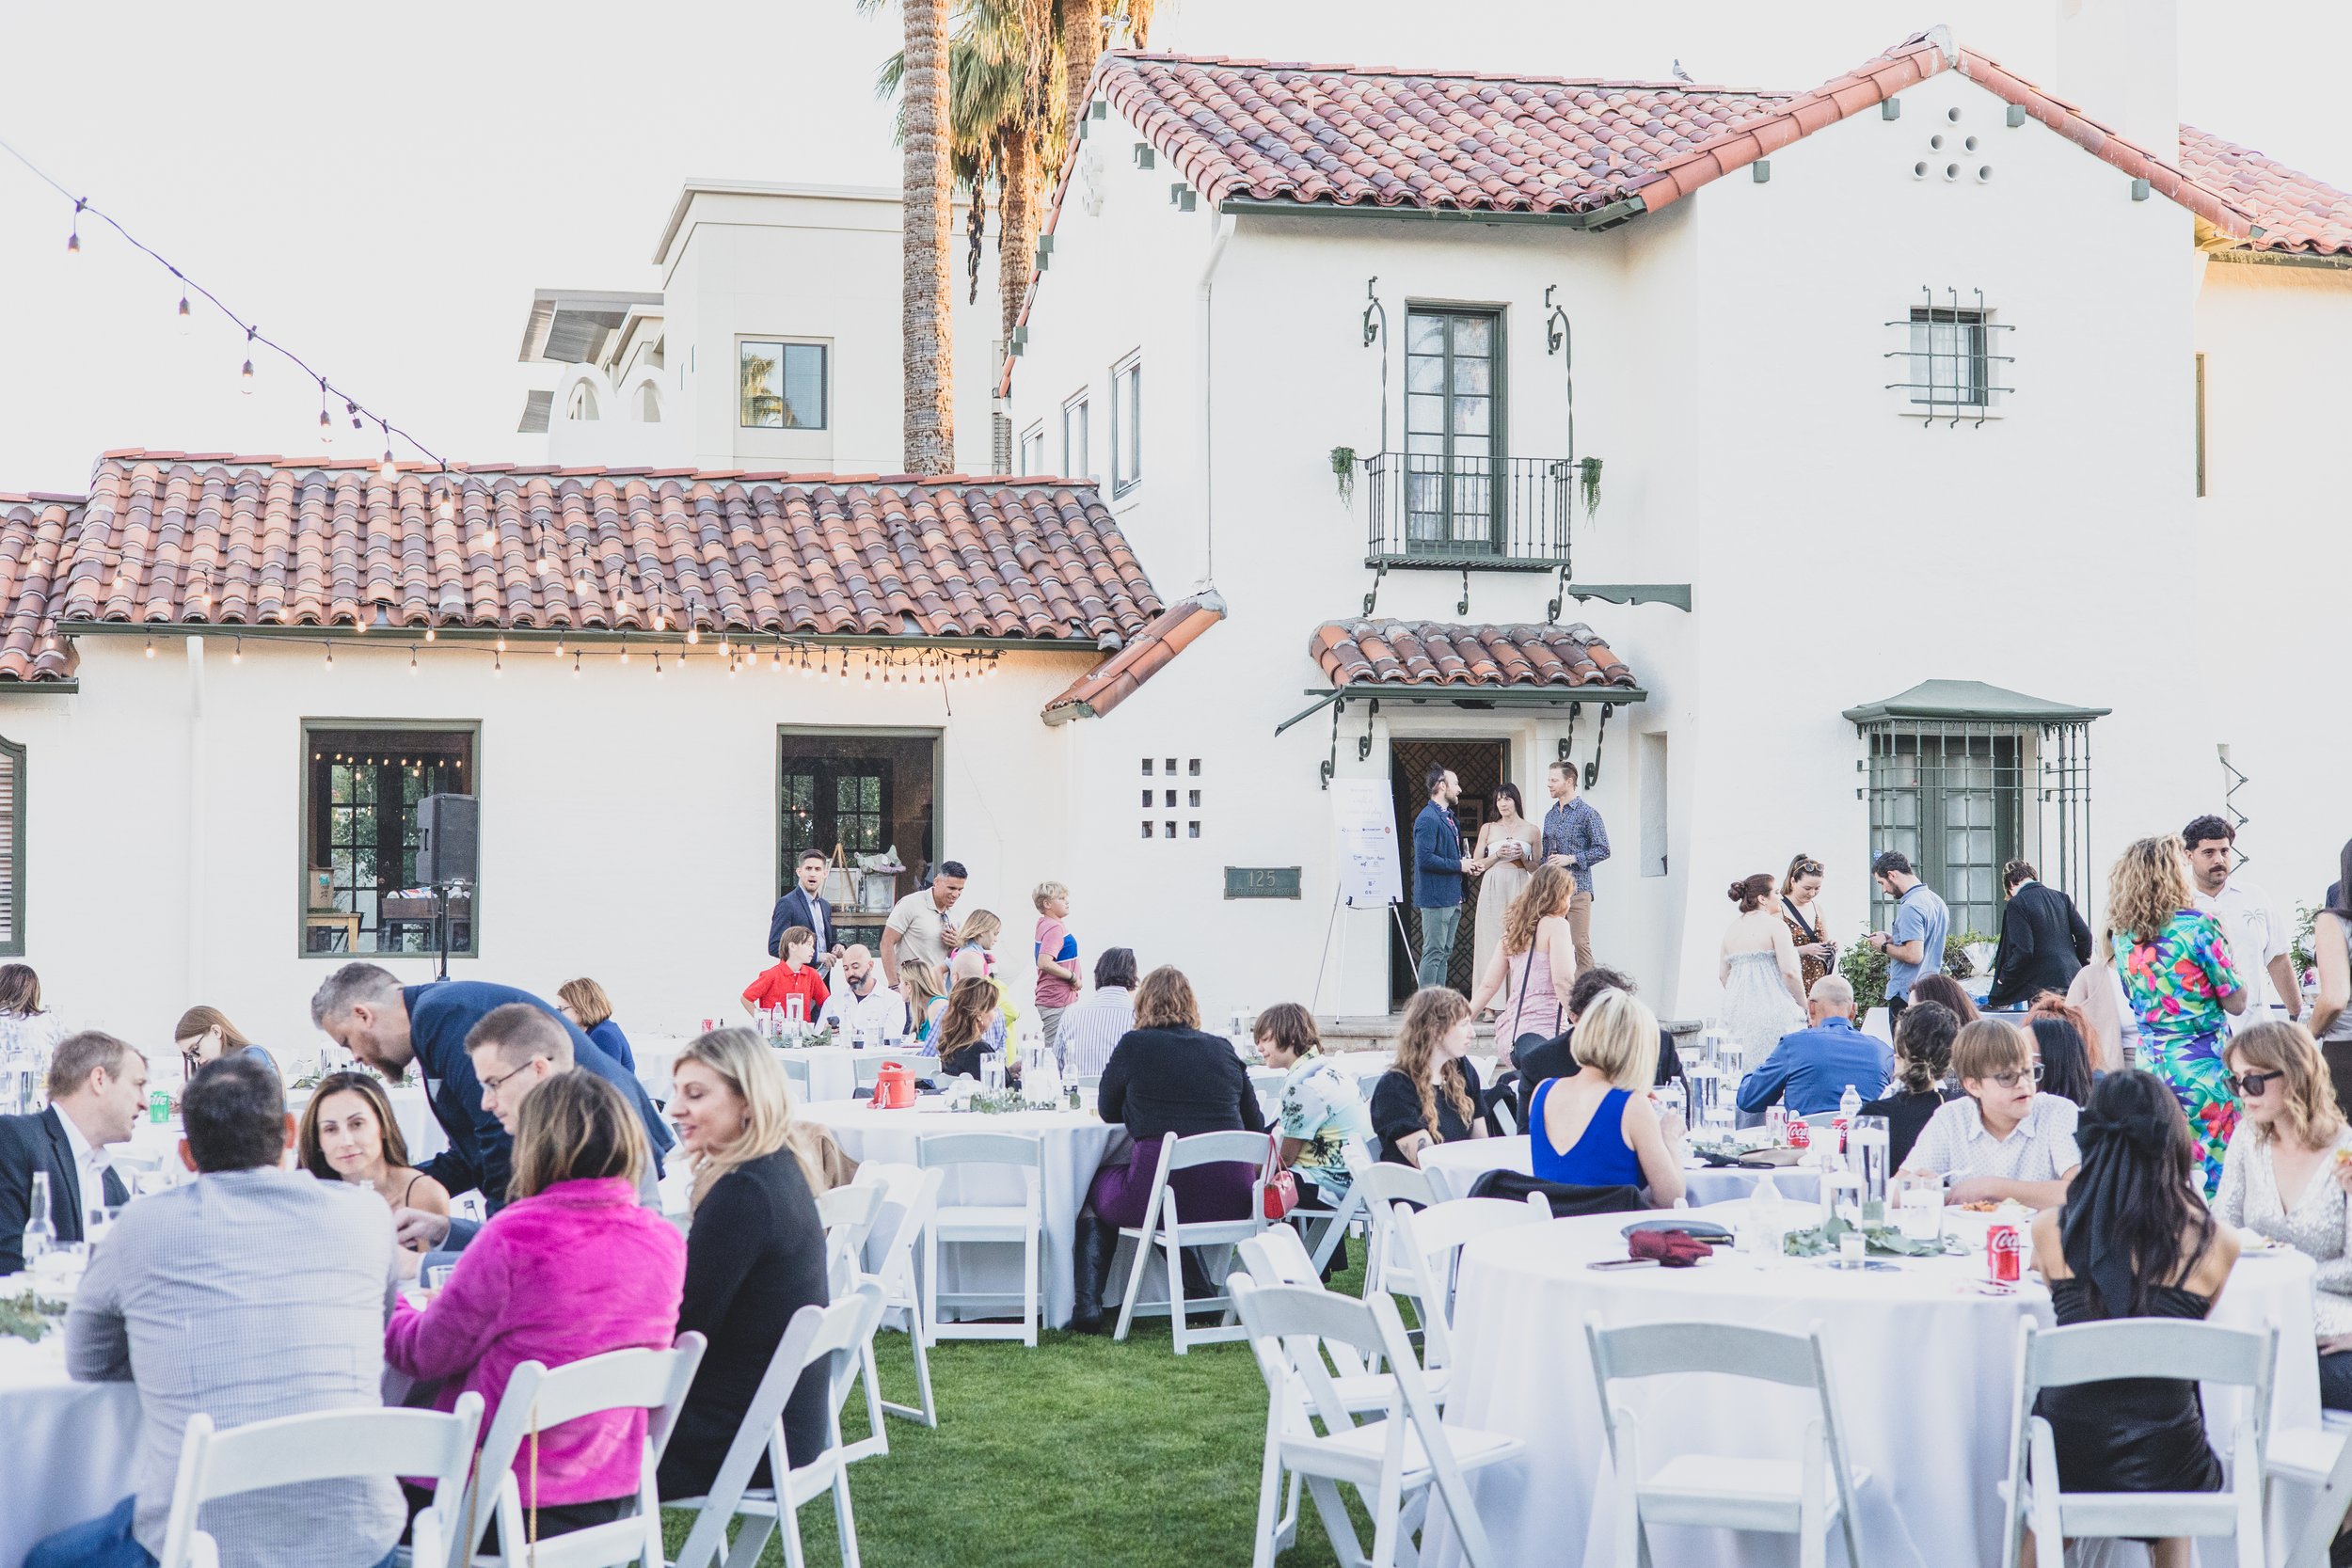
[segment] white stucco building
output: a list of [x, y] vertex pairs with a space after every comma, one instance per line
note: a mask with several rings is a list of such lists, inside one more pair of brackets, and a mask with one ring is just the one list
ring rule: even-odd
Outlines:
[[[308, 1037], [304, 1000], [349, 950], [421, 977], [412, 798], [436, 789], [481, 800], [482, 876], [453, 971], [535, 988], [596, 974], [631, 1025], [676, 1030], [723, 1012], [762, 962], [768, 910], [803, 843], [965, 863], [1023, 971], [1034, 882], [1067, 881], [1086, 954], [1118, 943], [1194, 973], [1212, 1016], [1295, 997], [1325, 1014], [1383, 1013], [1410, 981], [1386, 910], [1341, 910], [1329, 777], [1382, 781], [1408, 819], [1422, 766], [1454, 766], [1478, 813], [1507, 778], [1541, 811], [1545, 763], [1571, 758], [1615, 844], [1597, 876], [1596, 946], [1672, 1014], [1708, 1010], [1725, 883], [1804, 851], [1828, 862], [1833, 934], [1865, 928], [1870, 849], [1906, 847], [1967, 923], [1990, 929], [1997, 866], [2021, 854], [2084, 897], [2121, 842], [2222, 807], [2229, 760], [2260, 877], [2281, 899], [2315, 899], [2345, 832], [2331, 784], [2349, 749], [2320, 700], [2337, 660], [2328, 614], [2351, 566], [2329, 458], [2351, 395], [2328, 373], [2352, 328], [2352, 199], [2178, 122], [2161, 78], [2123, 72], [2131, 103], [2078, 108], [1938, 37], [1914, 40], [1808, 93], [1126, 55], [1104, 58], [1008, 362], [993, 366], [993, 279], [958, 314], [959, 464], [988, 473], [993, 397], [1009, 413], [1010, 478], [894, 481], [898, 441], [896, 204], [869, 195], [691, 183], [660, 240], [657, 290], [541, 296], [524, 356], [552, 365], [547, 463], [380, 477], [365, 465], [131, 451], [101, 459], [87, 497], [0, 497], [0, 721], [8, 951], [35, 962], [62, 1007], [157, 1035], [190, 1002], [218, 1004], [260, 1038]], [[746, 344], [824, 348], [818, 360], [775, 355], [757, 393], [806, 408], [813, 364], [825, 422], [746, 420]]]

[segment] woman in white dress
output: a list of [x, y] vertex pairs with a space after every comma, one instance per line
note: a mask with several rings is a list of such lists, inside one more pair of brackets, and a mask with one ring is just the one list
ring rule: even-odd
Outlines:
[[1502, 934], [1507, 910], [1528, 885], [1540, 855], [1541, 831], [1524, 816], [1521, 794], [1514, 784], [1499, 784], [1492, 800], [1496, 815], [1482, 826], [1472, 852], [1481, 882], [1473, 918], [1473, 975], [1484, 976]]
[[1729, 896], [1740, 911], [1724, 935], [1719, 977], [1724, 992], [1720, 1019], [1747, 1063], [1761, 1062], [1783, 1036], [1806, 1024], [1800, 963], [1788, 925], [1772, 905], [1776, 884], [1771, 875], [1758, 873], [1729, 885]]

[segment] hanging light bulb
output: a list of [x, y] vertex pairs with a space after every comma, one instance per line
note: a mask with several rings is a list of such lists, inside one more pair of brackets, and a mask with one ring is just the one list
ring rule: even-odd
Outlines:
[[560, 660], [564, 652], [564, 635], [560, 629], [554, 650], [555, 657]]
[[630, 657], [628, 645], [625, 640], [621, 642], [620, 655], [620, 662], [626, 666], [629, 661]]
[[685, 640], [689, 645], [699, 643], [699, 625], [689, 626]]
[[501, 656], [506, 647], [506, 638], [501, 630], [496, 641], [496, 652]]
[[416, 646], [412, 644], [410, 666], [408, 667], [409, 673], [413, 677], [419, 672], [418, 653]]
[[437, 516], [443, 521], [453, 520], [455, 505], [445, 477], [443, 482], [436, 485], [433, 498]]
[[155, 651], [151, 634], [147, 640], [145, 649], [145, 657], [151, 660], [155, 657]]
[[355, 402], [346, 400], [346, 411], [350, 418], [352, 427], [356, 430], [363, 428], [362, 419]]
[[654, 672], [657, 677], [662, 676], [664, 673], [660, 660], [660, 655], [658, 649], [655, 656], [655, 665]]
[[190, 302], [184, 283], [177, 309], [179, 330], [184, 337], [190, 330], [192, 325]]
[[576, 678], [580, 676], [581, 673], [580, 657], [579, 652], [575, 650], [573, 674]]
[[78, 222], [80, 214], [86, 205], [86, 200], [76, 198], [74, 204], [74, 213], [72, 229], [70, 232], [68, 249], [70, 255], [78, 256], [81, 249], [78, 233]]
[[325, 667], [328, 672], [332, 671], [334, 661], [331, 642], [326, 645]]
[[235, 640], [232, 651], [232, 664], [241, 663], [242, 656], [242, 640], [240, 636]]
[[393, 451], [389, 447], [383, 453], [378, 468], [378, 477], [387, 483], [395, 482], [397, 478], [397, 466]]
[[437, 629], [429, 625], [424, 633], [425, 641], [429, 642], [437, 641]]
[[502, 675], [502, 652], [494, 655], [494, 677]]

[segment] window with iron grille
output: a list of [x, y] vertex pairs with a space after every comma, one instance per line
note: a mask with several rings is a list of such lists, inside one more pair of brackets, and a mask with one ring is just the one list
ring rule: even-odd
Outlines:
[[[310, 956], [356, 953], [424, 953], [437, 946], [433, 894], [418, 884], [419, 803], [432, 794], [479, 795], [473, 726], [355, 727], [339, 724], [306, 725], [305, 848], [301, 953]], [[476, 953], [474, 912], [479, 881], [450, 903], [450, 951], [467, 956]]]
[[0, 737], [0, 956], [17, 957], [24, 954], [24, 823], [25, 748]]
[[1963, 291], [1921, 288], [1917, 303], [1886, 325], [1903, 331], [1902, 346], [1888, 350], [1884, 357], [1898, 368], [1898, 378], [1886, 386], [1899, 397], [1902, 413], [1931, 421], [1982, 423], [1995, 415], [2003, 396], [2014, 389], [2007, 384], [2014, 356], [2003, 351], [2013, 325], [1999, 320], [1980, 290]]

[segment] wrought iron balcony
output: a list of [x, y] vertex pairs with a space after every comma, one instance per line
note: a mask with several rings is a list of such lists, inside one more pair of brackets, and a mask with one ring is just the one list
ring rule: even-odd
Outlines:
[[1370, 489], [1368, 566], [1382, 568], [1549, 570], [1569, 565], [1571, 505], [1576, 494], [1577, 465], [1570, 459], [1471, 456], [1385, 451], [1363, 460], [1363, 477]]

